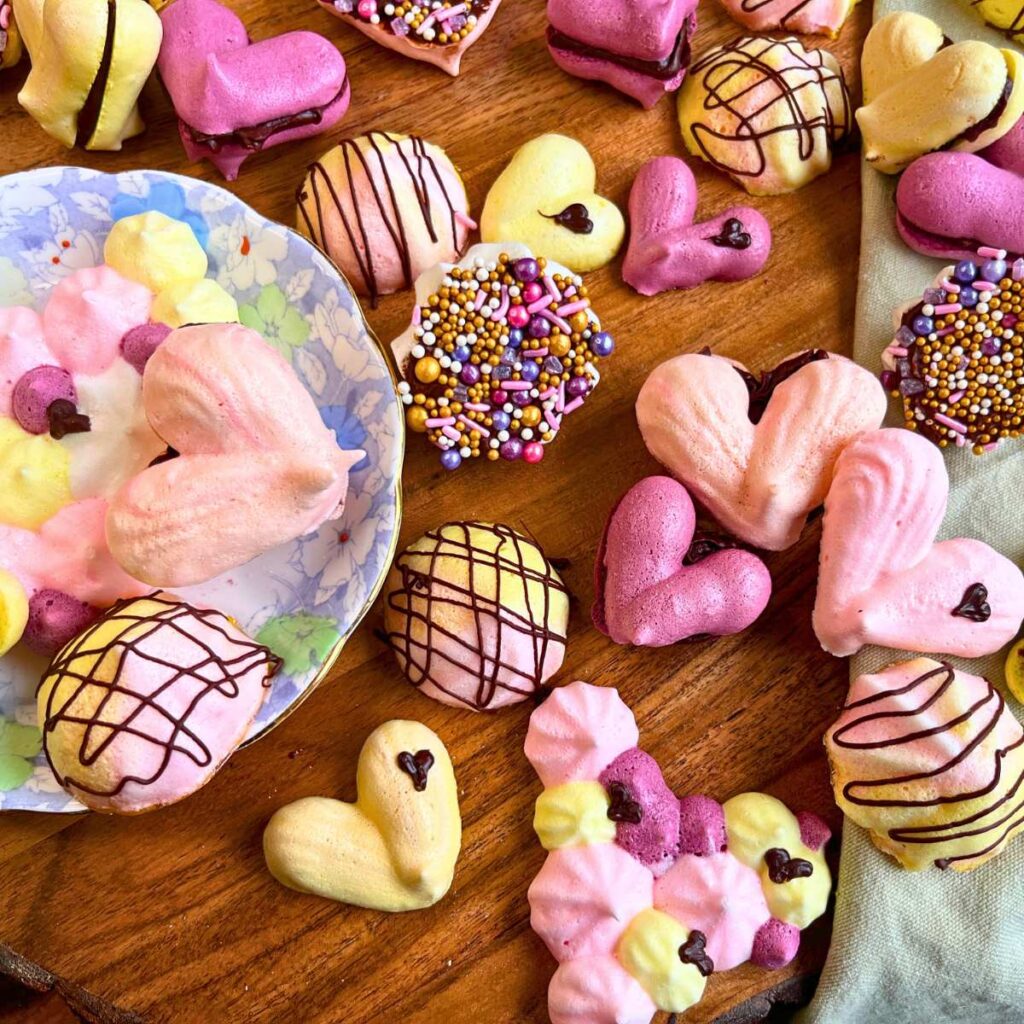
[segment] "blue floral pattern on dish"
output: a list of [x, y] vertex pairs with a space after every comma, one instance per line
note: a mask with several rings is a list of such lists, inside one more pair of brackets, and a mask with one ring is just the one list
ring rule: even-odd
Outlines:
[[[41, 310], [53, 285], [77, 268], [102, 263], [103, 243], [114, 220], [154, 208], [191, 225], [210, 257], [208, 276], [216, 278], [272, 337], [266, 338], [286, 356], [320, 408], [322, 417], [345, 447], [362, 447], [368, 454], [355, 469], [343, 517], [206, 584], [178, 591], [188, 599], [213, 606], [236, 618], [248, 632], [288, 640], [292, 672], [279, 673], [249, 736], [253, 740], [298, 703], [308, 693], [367, 610], [383, 582], [397, 542], [404, 433], [403, 418], [386, 358], [368, 331], [355, 298], [333, 265], [297, 233], [264, 218], [225, 190], [202, 181], [156, 171], [136, 171], [110, 175], [83, 168], [56, 167], [7, 176], [0, 185], [0, 305], [27, 304]], [[46, 663], [18, 647], [0, 661], [0, 720], [35, 726], [34, 690]], [[69, 813], [83, 809], [57, 785], [43, 755], [32, 758], [32, 773], [20, 787], [0, 794], [0, 808]]]

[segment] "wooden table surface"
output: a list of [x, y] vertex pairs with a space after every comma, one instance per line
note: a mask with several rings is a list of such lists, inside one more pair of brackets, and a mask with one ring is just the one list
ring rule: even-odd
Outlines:
[[[297, 1024], [523, 1024], [546, 1021], [546, 988], [555, 964], [530, 927], [526, 890], [545, 857], [530, 827], [539, 785], [521, 750], [531, 703], [486, 716], [447, 708], [412, 691], [371, 631], [380, 621], [379, 601], [317, 692], [265, 739], [237, 754], [204, 790], [174, 807], [135, 819], [14, 813], [0, 816], [0, 941], [110, 1000], [160, 1021], [230, 1024], [293, 1022]], [[597, 310], [618, 341], [599, 390], [539, 466], [477, 463], [447, 475], [424, 440], [413, 437], [405, 464], [403, 545], [445, 520], [478, 517], [530, 528], [550, 557], [564, 558], [573, 605], [566, 663], [555, 681], [585, 680], [616, 686], [636, 713], [644, 747], [657, 758], [676, 793], [704, 792], [720, 800], [747, 789], [763, 789], [824, 815], [838, 827], [820, 738], [845, 695], [846, 664], [822, 653], [811, 630], [818, 534], [815, 524], [791, 551], [767, 557], [776, 589], [765, 616], [741, 636], [652, 650], [618, 647], [590, 626], [593, 561], [603, 522], [618, 495], [656, 467], [640, 440], [632, 406], [649, 369], [676, 353], [704, 347], [763, 369], [800, 347], [851, 350], [859, 241], [859, 162], [852, 151], [837, 158], [832, 172], [792, 196], [752, 201], [770, 219], [776, 242], [766, 271], [753, 280], [642, 299], [621, 283], [621, 258], [588, 279]], [[348, 59], [354, 101], [333, 137], [381, 128], [422, 135], [443, 146], [463, 171], [475, 213], [492, 181], [516, 147], [545, 130], [573, 134], [589, 148], [598, 166], [599, 188], [625, 208], [633, 174], [652, 155], [683, 152], [671, 98], [647, 113], [611, 89], [568, 77], [554, 66], [543, 44], [545, 20], [542, 0], [505, 0], [486, 34], [467, 54], [460, 79], [385, 51], [318, 9], [314, 1], [230, 0], [257, 39], [288, 29], [318, 30], [336, 43]], [[311, 793], [353, 799], [355, 763], [365, 736], [394, 716], [419, 719], [439, 733], [451, 752], [460, 785], [465, 840], [452, 892], [430, 911], [389, 916], [292, 893], [270, 878], [261, 855], [261, 831], [273, 810]], [[68, 153], [42, 132], [15, 102], [27, 65], [0, 75], [1, 173], [72, 161], [103, 170], [154, 167], [220, 181], [212, 167], [187, 164], [163, 89], [151, 80], [143, 100], [149, 131], [118, 154]], [[295, 190], [305, 167], [331, 142], [324, 136], [252, 157], [231, 189], [262, 213], [292, 224]], [[829, 941], [827, 920], [809, 930], [795, 965], [774, 975], [749, 965], [712, 977], [704, 1000], [680, 1021], [708, 1022], [784, 979], [820, 968]], [[864, 3], [831, 46], [857, 91], [859, 50], [871, 13]], [[748, 199], [737, 186], [692, 161], [701, 188], [700, 216]], [[740, 33], [712, 0], [701, 0], [695, 53]], [[366, 312], [381, 340], [388, 341], [407, 323], [410, 296], [403, 293]], [[39, 1024], [49, 1011], [11, 1002], [9, 990], [0, 1023]]]

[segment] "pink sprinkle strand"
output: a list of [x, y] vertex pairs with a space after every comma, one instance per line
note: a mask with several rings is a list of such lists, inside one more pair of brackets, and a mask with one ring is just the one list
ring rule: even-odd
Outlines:
[[942, 289], [953, 294], [959, 294], [961, 288], [959, 284], [949, 280], [944, 280], [942, 283]]
[[558, 308], [557, 313], [561, 316], [566, 317], [588, 308], [590, 304], [589, 299], [582, 299]]
[[547, 308], [551, 300], [550, 296], [546, 295], [527, 306], [527, 310], [531, 315]]
[[553, 278], [549, 275], [544, 275], [543, 280], [546, 287], [551, 298], [559, 305], [562, 301], [562, 296], [554, 282]]
[[490, 437], [490, 432], [483, 425], [468, 418], [460, 414], [458, 418], [459, 422], [465, 425], [467, 429], [477, 431], [485, 437]]
[[978, 291], [989, 291], [987, 292], [995, 291], [998, 287], [998, 285], [992, 282], [979, 280], [974, 283], [973, 287]]
[[413, 326], [419, 326], [421, 322], [422, 318], [421, 310], [419, 306], [415, 306], [411, 322]]
[[1000, 250], [987, 246], [983, 246], [978, 249], [978, 255], [984, 258], [995, 259], [1001, 259], [1005, 258], [1006, 254], [1005, 250]]
[[454, 417], [436, 417], [434, 418], [428, 418], [425, 422], [425, 426], [430, 429], [440, 428], [454, 424], [456, 421]]
[[460, 441], [461, 437], [460, 433], [453, 426], [445, 426], [441, 428], [443, 433], [452, 440], [457, 442]]
[[963, 307], [959, 302], [934, 306], [936, 315], [943, 315], [949, 313], [954, 313], [962, 311]]
[[568, 322], [547, 309], [540, 310], [540, 315], [557, 326], [567, 335], [571, 335], [572, 331], [571, 327]]
[[466, 11], [466, 6], [464, 3], [445, 9], [439, 10], [436, 15], [438, 21], [445, 22], [457, 15]]
[[521, 358], [539, 358], [547, 355], [549, 351], [547, 347], [543, 347], [543, 348], [525, 351], [521, 351]]
[[961, 390], [950, 395], [948, 401], [950, 404], [954, 404], [960, 400], [963, 396], [965, 392]]
[[565, 398], [565, 382], [562, 381], [559, 387], [555, 405], [556, 410], [561, 413], [564, 412]]
[[506, 391], [517, 391], [530, 390], [532, 384], [525, 381], [508, 380], [502, 382], [502, 389]]
[[508, 311], [510, 301], [509, 296], [507, 291], [507, 287], [503, 286], [502, 291], [501, 302], [499, 306], [489, 315], [489, 319], [496, 322], [504, 319]]
[[584, 397], [577, 397], [567, 404], [564, 407], [563, 415], [569, 415], [584, 404]]
[[463, 407], [471, 411], [490, 412], [491, 406], [484, 403], [470, 403], [463, 403]]
[[967, 434], [967, 428], [964, 424], [941, 413], [935, 413], [933, 417], [935, 421], [961, 434]]
[[908, 355], [908, 349], [904, 347], [892, 345], [886, 351], [891, 355], [898, 357], [902, 357]]
[[560, 423], [550, 409], [544, 409], [544, 418], [554, 432], [560, 429]]
[[478, 289], [474, 303], [474, 309], [479, 310], [487, 300], [488, 296], [486, 292], [482, 289]]

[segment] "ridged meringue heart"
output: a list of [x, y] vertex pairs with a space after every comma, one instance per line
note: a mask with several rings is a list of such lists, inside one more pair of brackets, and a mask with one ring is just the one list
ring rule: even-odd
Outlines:
[[889, 428], [868, 433], [852, 442], [839, 456], [823, 519], [818, 588], [813, 615], [814, 630], [824, 650], [837, 656], [849, 656], [867, 644], [913, 651], [948, 653], [970, 658], [992, 654], [1015, 637], [1024, 617], [1024, 573], [1012, 562], [979, 540], [961, 538], [934, 542], [946, 512], [949, 482], [941, 451], [922, 436], [903, 429]]
[[143, 400], [151, 426], [178, 456], [151, 466], [126, 484], [112, 500], [107, 519], [107, 538], [113, 555], [131, 575], [155, 586], [180, 586], [202, 582], [248, 561], [275, 546], [311, 532], [342, 512], [350, 470], [365, 453], [340, 449], [311, 398], [287, 362], [255, 332], [241, 326], [220, 324], [184, 327], [168, 336], [147, 364], [143, 380]]
[[825, 499], [838, 453], [857, 435], [880, 426], [886, 410], [886, 394], [871, 373], [847, 359], [818, 350], [795, 355], [757, 380], [742, 365], [711, 354], [693, 353], [676, 356], [656, 368], [645, 381], [636, 403], [637, 422], [650, 453], [687, 487], [726, 530], [755, 547], [781, 551], [797, 542], [809, 513]]

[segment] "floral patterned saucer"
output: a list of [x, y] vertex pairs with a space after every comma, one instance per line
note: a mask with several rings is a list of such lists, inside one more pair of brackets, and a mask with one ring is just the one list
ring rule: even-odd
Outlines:
[[[302, 701], [327, 673], [380, 589], [396, 547], [401, 506], [400, 479], [404, 442], [402, 415], [388, 361], [365, 323], [357, 301], [336, 268], [300, 235], [257, 214], [228, 191], [195, 179], [151, 170], [108, 175], [83, 168], [57, 167], [10, 175], [0, 182], [0, 304], [42, 307], [51, 288], [72, 270], [101, 263], [105, 237], [116, 219], [146, 210], [158, 210], [190, 224], [209, 256], [209, 274], [237, 298], [242, 322], [256, 330], [288, 359], [343, 447], [364, 449], [368, 455], [355, 469], [343, 518], [203, 585], [179, 590], [190, 600], [224, 610], [283, 659], [283, 667], [248, 739], [255, 740]], [[0, 808], [67, 813], [84, 809], [58, 786], [40, 751], [40, 737], [35, 721], [34, 691], [45, 664], [18, 647], [0, 661]]]

